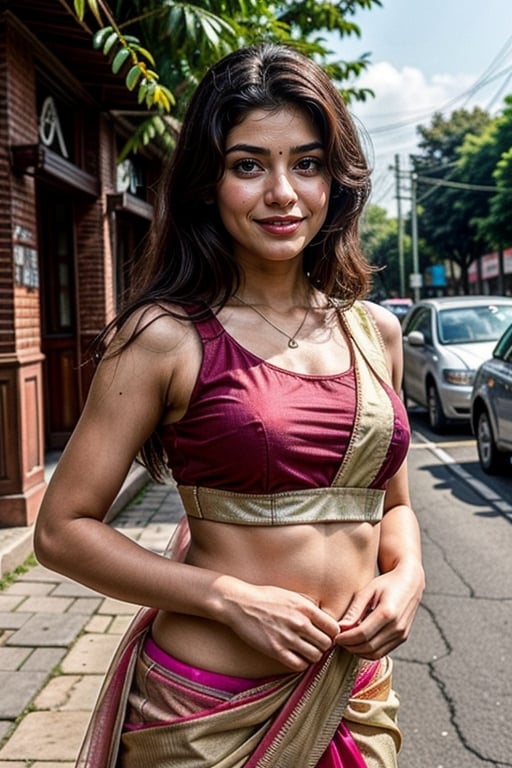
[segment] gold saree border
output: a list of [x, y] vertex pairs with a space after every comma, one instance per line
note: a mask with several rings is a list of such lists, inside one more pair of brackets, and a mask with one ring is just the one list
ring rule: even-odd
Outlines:
[[332, 487], [268, 494], [250, 494], [198, 486], [190, 486], [178, 485], [177, 488], [187, 515], [193, 518], [225, 523], [266, 526], [289, 525], [322, 522], [367, 522], [375, 524], [382, 519], [385, 491], [377, 489]]
[[388, 394], [382, 384], [390, 385], [390, 374], [385, 363], [385, 353], [382, 338], [367, 309], [362, 302], [356, 302], [351, 309], [344, 311], [338, 310], [339, 321], [352, 343], [357, 386], [356, 411], [352, 433], [344, 458], [332, 485], [368, 488], [377, 477], [386, 458], [394, 431], [394, 410]]

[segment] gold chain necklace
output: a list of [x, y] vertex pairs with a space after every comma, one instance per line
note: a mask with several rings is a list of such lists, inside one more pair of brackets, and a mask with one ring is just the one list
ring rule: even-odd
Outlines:
[[299, 326], [293, 335], [291, 336], [286, 332], [270, 320], [258, 309], [244, 300], [236, 294], [233, 296], [241, 303], [251, 309], [257, 314], [269, 325], [288, 339], [288, 347], [291, 349], [296, 349], [299, 345], [296, 338], [302, 329], [310, 312], [311, 306], [307, 307], [303, 318]]

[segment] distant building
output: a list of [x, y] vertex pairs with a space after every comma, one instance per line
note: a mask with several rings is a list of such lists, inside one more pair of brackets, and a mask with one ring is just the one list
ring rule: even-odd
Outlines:
[[86, 364], [88, 344], [113, 314], [128, 279], [130, 259], [135, 258], [147, 232], [152, 213], [151, 187], [162, 166], [156, 154], [136, 157], [119, 167], [115, 160], [130, 131], [136, 102], [121, 78], [114, 76], [103, 54], [92, 49], [91, 34], [66, 10], [65, 4], [51, 0], [0, 0], [0, 515], [0, 526], [21, 526], [34, 521], [45, 489], [44, 472], [46, 451], [63, 448], [83, 406], [92, 373], [91, 365]]
[[468, 271], [468, 279], [471, 293], [474, 294], [482, 293], [486, 295], [512, 295], [512, 248], [508, 248], [501, 252], [494, 252], [486, 254], [475, 260], [471, 264]]

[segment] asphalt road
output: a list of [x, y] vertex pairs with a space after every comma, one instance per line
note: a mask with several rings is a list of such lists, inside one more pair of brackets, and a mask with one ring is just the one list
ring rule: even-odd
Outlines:
[[512, 488], [512, 472], [506, 478], [488, 478], [479, 468], [475, 442], [468, 428], [456, 427], [440, 438], [429, 431], [425, 414], [418, 410], [410, 412], [413, 435], [409, 464], [413, 503], [422, 528], [427, 587], [409, 641], [395, 651], [395, 684], [402, 702], [400, 723], [405, 736], [400, 758], [399, 768], [503, 768], [512, 766]]

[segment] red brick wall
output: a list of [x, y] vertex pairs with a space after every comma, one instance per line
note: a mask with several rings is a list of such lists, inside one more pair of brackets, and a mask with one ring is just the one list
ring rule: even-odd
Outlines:
[[7, 119], [8, 85], [6, 80], [7, 64], [7, 45], [5, 25], [0, 23], [0, 354], [5, 354], [13, 351], [15, 344], [13, 323], [14, 309], [14, 302], [12, 272], [12, 231], [10, 210], [11, 206], [11, 182], [9, 170], [9, 158], [8, 147], [9, 135]]
[[[3, 141], [1, 162], [2, 172], [6, 172], [6, 183], [0, 190], [2, 209], [10, 213], [4, 219], [7, 231], [2, 238], [0, 260], [3, 279], [0, 300], [3, 314], [2, 321], [9, 324], [10, 350], [23, 354], [37, 352], [40, 346], [39, 290], [13, 286], [13, 244], [16, 239], [32, 249], [37, 249], [37, 226], [34, 179], [27, 175], [9, 174], [9, 158]], [[35, 144], [38, 139], [38, 131], [35, 100], [35, 83], [31, 48], [15, 29], [8, 27], [6, 31], [6, 48], [5, 52], [6, 78], [1, 79], [1, 88], [6, 83], [7, 120], [0, 118], [0, 125], [5, 130], [7, 124], [6, 142], [8, 146], [15, 144]], [[21, 228], [24, 237], [19, 238]]]

